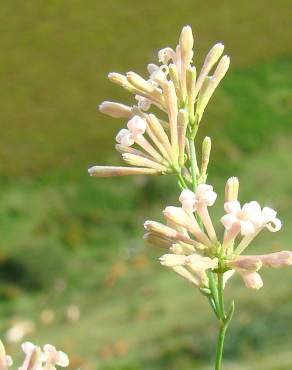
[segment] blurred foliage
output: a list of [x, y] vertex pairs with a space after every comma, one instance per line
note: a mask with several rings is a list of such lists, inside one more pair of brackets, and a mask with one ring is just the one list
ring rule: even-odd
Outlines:
[[[142, 243], [143, 223], [146, 218], [161, 220], [161, 208], [177, 202], [177, 191], [173, 177], [115, 179], [98, 181], [87, 177], [86, 168], [94, 163], [121, 163], [113, 149], [115, 132], [125, 124], [96, 113], [96, 104], [107, 99], [132, 101], [128, 95], [105, 79], [109, 71], [125, 72], [131, 69], [145, 74], [145, 63], [156, 61], [156, 50], [167, 45], [175, 45], [181, 26], [188, 23], [192, 24], [196, 38], [196, 57], [199, 64], [211, 45], [219, 40], [224, 42], [232, 60], [232, 67], [212, 101], [202, 123], [201, 138], [208, 133], [213, 139], [213, 162], [210, 167], [210, 179], [220, 194], [214, 213], [215, 217], [222, 213], [222, 191], [227, 175], [241, 175], [241, 200], [256, 199], [277, 209], [286, 228], [275, 236], [264, 234], [253, 247], [255, 251], [292, 249], [288, 225], [292, 222], [291, 127], [292, 99], [292, 58], [290, 0], [224, 1], [161, 1], [137, 2], [129, 0], [99, 2], [78, 0], [26, 1], [2, 1], [0, 16], [0, 82], [1, 86], [0, 193], [0, 328], [2, 336], [16, 323], [31, 320], [36, 328], [23, 338], [35, 341], [56, 343], [71, 354], [72, 368], [113, 370], [210, 369], [216, 333], [215, 323], [204, 299], [192, 291], [189, 285], [156, 263], [160, 252], [153, 250]], [[228, 290], [229, 298], [236, 296], [236, 314], [227, 339], [225, 369], [236, 370], [288, 370], [292, 367], [291, 340], [292, 327], [291, 320], [292, 304], [291, 271], [264, 271], [265, 289], [255, 293], [246, 290], [240, 280], [235, 278]], [[80, 309], [81, 319], [74, 321], [69, 313], [72, 306]], [[16, 346], [13, 342], [7, 349], [14, 354]], [[50, 311], [52, 319], [46, 318]]]

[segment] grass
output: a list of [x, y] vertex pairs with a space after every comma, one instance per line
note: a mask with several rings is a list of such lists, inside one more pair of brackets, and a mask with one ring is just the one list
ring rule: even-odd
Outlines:
[[[158, 264], [157, 257], [163, 252], [146, 247], [141, 240], [145, 218], [161, 219], [161, 208], [177, 202], [177, 191], [172, 177], [118, 179], [97, 181], [86, 176], [87, 165], [104, 162], [119, 163], [118, 155], [113, 154], [114, 134], [124, 124], [96, 114], [97, 102], [110, 98], [129, 101], [129, 96], [105, 80], [106, 73], [113, 70], [124, 71], [131, 69], [142, 72], [146, 61], [154, 61], [156, 50], [169, 43], [175, 45], [178, 30], [184, 23], [191, 23], [195, 29], [198, 61], [216, 40], [224, 40], [233, 62], [231, 70], [213, 100], [204, 119], [200, 139], [207, 134], [213, 138], [213, 163], [210, 168], [210, 180], [221, 195], [214, 210], [216, 218], [222, 214], [222, 190], [227, 176], [239, 175], [241, 179], [241, 200], [256, 199], [277, 209], [285, 227], [277, 236], [265, 233], [255, 244], [251, 252], [290, 249], [289, 226], [292, 222], [291, 172], [291, 55], [289, 0], [246, 2], [242, 4], [228, 0], [224, 4], [186, 0], [183, 5], [173, 1], [145, 2], [137, 7], [133, 0], [124, 0], [121, 7], [114, 1], [84, 3], [77, 0], [44, 3], [33, 1], [3, 3], [0, 17], [1, 69], [1, 88], [0, 197], [1, 234], [0, 247], [0, 329], [2, 338], [15, 321], [31, 320], [36, 328], [24, 339], [55, 343], [70, 353], [72, 368], [114, 370], [211, 369], [216, 331], [215, 322], [204, 299], [193, 291], [189, 285]], [[282, 370], [291, 369], [292, 357], [290, 346], [292, 329], [291, 322], [292, 303], [291, 270], [263, 271], [265, 288], [258, 293], [248, 291], [237, 276], [228, 287], [228, 300], [236, 296], [236, 314], [226, 342], [225, 370]], [[67, 310], [71, 305], [80, 307], [81, 317], [74, 323], [68, 320]], [[54, 311], [54, 320], [46, 325], [40, 316], [47, 308]], [[15, 354], [18, 344], [9, 344], [8, 351]]]

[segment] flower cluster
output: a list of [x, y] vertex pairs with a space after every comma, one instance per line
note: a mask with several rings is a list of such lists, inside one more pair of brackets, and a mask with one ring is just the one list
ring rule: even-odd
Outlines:
[[[48, 344], [44, 345], [43, 349], [37, 346], [30, 342], [26, 342], [22, 344], [22, 349], [25, 355], [24, 360], [22, 364], [19, 368], [19, 370], [55, 370], [56, 366], [65, 367], [69, 366], [69, 360], [67, 354], [61, 351], [59, 351], [52, 345]], [[4, 346], [0, 340], [0, 370], [7, 370], [13, 363], [12, 358], [7, 355]]]
[[169, 249], [170, 253], [164, 254], [160, 259], [161, 264], [170, 268], [193, 284], [201, 288], [209, 289], [208, 271], [221, 271], [224, 275], [225, 282], [235, 271], [240, 274], [248, 288], [259, 289], [264, 285], [258, 271], [263, 267], [280, 267], [292, 265], [292, 251], [283, 251], [264, 255], [242, 256], [240, 255], [259, 233], [265, 228], [272, 232], [280, 231], [282, 222], [276, 217], [277, 213], [272, 209], [268, 207], [261, 208], [258, 202], [254, 201], [241, 205], [237, 199], [239, 183], [237, 178], [231, 178], [226, 182], [225, 201], [224, 207], [226, 214], [220, 218], [225, 230], [222, 243], [218, 239], [208, 209], [215, 202], [217, 195], [213, 190], [212, 186], [205, 184], [200, 184], [195, 193], [187, 189], [183, 190], [179, 198], [182, 207], [167, 206], [163, 212], [166, 219], [167, 225], [152, 221], [145, 221], [145, 228], [147, 232], [144, 237], [151, 243]]
[[[133, 72], [129, 72], [124, 75], [117, 73], [109, 73], [109, 79], [135, 95], [136, 103], [132, 106], [106, 101], [100, 105], [100, 111], [112, 117], [128, 119], [126, 128], [121, 129], [116, 136], [116, 150], [122, 154], [122, 159], [130, 166], [126, 167], [97, 166], [91, 167], [88, 171], [91, 176], [102, 177], [118, 176], [136, 174], [162, 174], [169, 173], [184, 174], [187, 180], [191, 178], [189, 171], [190, 159], [188, 138], [194, 138], [198, 129], [204, 110], [216, 88], [228, 69], [230, 61], [228, 56], [222, 56], [225, 47], [220, 43], [213, 46], [207, 55], [199, 74], [192, 63], [194, 39], [191, 28], [186, 25], [182, 30], [176, 50], [166, 47], [158, 52], [158, 60], [160, 64], [149, 64], [147, 69], [149, 74], [147, 80]], [[159, 109], [162, 114], [161, 118], [147, 111], [152, 105]], [[202, 173], [202, 178], [206, 174]]]

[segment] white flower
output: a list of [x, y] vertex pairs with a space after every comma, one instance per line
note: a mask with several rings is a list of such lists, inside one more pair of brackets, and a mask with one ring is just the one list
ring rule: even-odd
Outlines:
[[47, 366], [50, 365], [54, 366], [56, 365], [62, 367], [67, 367], [69, 364], [69, 359], [66, 353], [65, 353], [61, 351], [57, 351], [55, 347], [53, 345], [47, 344], [43, 347], [44, 361], [45, 361]]
[[37, 346], [30, 342], [26, 342], [21, 345], [22, 349], [26, 356], [22, 365], [18, 370], [22, 370], [41, 369], [42, 358], [42, 354], [40, 349], [41, 348]]
[[200, 184], [197, 189], [196, 193], [193, 192], [187, 189], [183, 190], [178, 200], [182, 203], [182, 207], [185, 211], [189, 212], [193, 212], [197, 210], [202, 207], [208, 206], [212, 206], [217, 198], [217, 194], [213, 191], [213, 187], [210, 185], [204, 184]]
[[116, 137], [116, 141], [120, 144], [126, 146], [130, 146], [134, 144], [137, 137], [144, 134], [146, 129], [146, 121], [142, 118], [136, 115], [132, 119], [128, 121], [127, 125], [127, 129], [124, 129], [120, 130]]
[[179, 45], [177, 45], [175, 52], [172, 48], [168, 47], [162, 49], [158, 52], [158, 56], [159, 62], [166, 65], [171, 61], [176, 65], [178, 71], [180, 72], [181, 68], [181, 50]]
[[3, 370], [7, 370], [13, 363], [13, 361], [11, 357], [6, 354], [5, 348], [3, 344], [0, 339], [0, 369]]
[[245, 204], [241, 208], [239, 201], [231, 201], [225, 203], [224, 208], [227, 214], [222, 217], [221, 221], [227, 231], [234, 227], [238, 227], [239, 230], [243, 236], [254, 234], [257, 231], [264, 227], [267, 227], [269, 231], [275, 232], [281, 229], [281, 221], [276, 218], [277, 213], [269, 207], [264, 207], [262, 211], [258, 202], [254, 201]]

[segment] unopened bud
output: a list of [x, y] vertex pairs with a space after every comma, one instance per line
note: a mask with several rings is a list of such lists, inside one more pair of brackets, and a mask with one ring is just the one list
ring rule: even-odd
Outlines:
[[161, 237], [161, 236], [151, 233], [145, 233], [143, 237], [144, 240], [150, 244], [158, 247], [169, 248], [171, 247], [172, 243], [169, 239]]
[[258, 256], [241, 256], [239, 257], [238, 257], [233, 260], [227, 262], [227, 266], [237, 270], [242, 270], [254, 272], [259, 270], [262, 266], [263, 265], [260, 257]]
[[117, 176], [138, 175], [143, 175], [152, 174], [150, 175], [162, 173], [162, 172], [151, 168], [127, 167], [105, 166], [94, 166], [88, 169], [88, 171], [89, 175], [95, 177], [113, 177]]
[[237, 201], [238, 197], [239, 187], [239, 181], [237, 177], [232, 177], [227, 180], [225, 188], [225, 202], [236, 201]]
[[126, 105], [118, 103], [107, 101], [105, 101], [99, 105], [99, 110], [103, 113], [112, 117], [117, 118], [131, 118], [133, 115], [130, 107]]
[[123, 160], [127, 163], [134, 166], [145, 167], [154, 169], [158, 171], [165, 172], [167, 171], [167, 167], [166, 167], [161, 164], [147, 158], [137, 155], [129, 153], [123, 153], [122, 156]]
[[180, 36], [179, 43], [181, 51], [182, 58], [186, 63], [190, 63], [193, 55], [193, 50], [192, 52], [194, 41], [192, 30], [190, 26], [184, 26], [182, 30]]
[[169, 254], [165, 254], [159, 258], [160, 263], [165, 266], [168, 267], [170, 267], [183, 266], [186, 260], [186, 256], [184, 255]]
[[178, 120], [177, 118], [178, 124], [178, 135], [179, 155], [179, 163], [181, 167], [183, 167], [185, 159], [184, 157], [185, 155], [186, 135], [187, 128], [188, 122], [188, 113], [185, 109], [180, 109], [178, 113]]
[[263, 287], [263, 282], [261, 276], [256, 272], [243, 272], [239, 271], [240, 274], [247, 288], [252, 289], [258, 290]]
[[108, 74], [108, 77], [110, 81], [122, 87], [132, 93], [137, 93], [137, 89], [134, 88], [128, 81], [126, 77], [126, 76], [123, 75], [115, 72], [112, 72]]
[[201, 172], [201, 176], [205, 177], [204, 178], [205, 181], [206, 179], [208, 166], [210, 157], [211, 147], [211, 138], [209, 137], [205, 137], [202, 144], [202, 155]]
[[278, 268], [279, 267], [291, 266], [292, 264], [292, 252], [290, 251], [280, 251], [282, 252], [278, 252], [259, 256], [263, 264], [263, 266], [268, 267]]
[[206, 78], [213, 67], [217, 62], [222, 54], [224, 49], [224, 45], [220, 43], [218, 43], [213, 46], [209, 52], [206, 57], [202, 68], [196, 83], [195, 91], [194, 96], [196, 97], [200, 90]]

